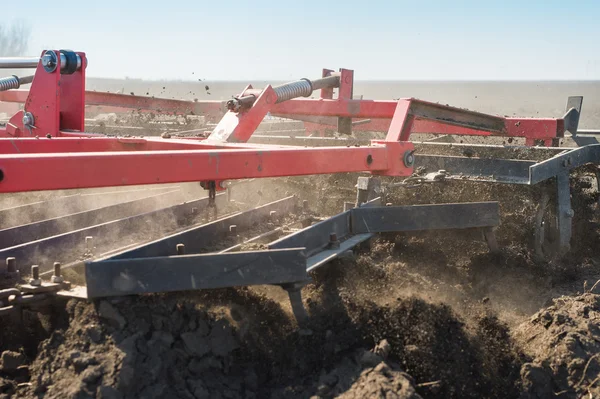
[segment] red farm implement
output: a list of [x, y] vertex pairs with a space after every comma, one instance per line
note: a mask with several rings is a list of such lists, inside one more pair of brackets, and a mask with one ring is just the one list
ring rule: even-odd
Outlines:
[[[310, 272], [379, 234], [428, 230], [479, 229], [492, 252], [498, 250], [494, 230], [500, 224], [499, 202], [479, 202], [386, 206], [385, 194], [395, 187], [453, 180], [479, 181], [488, 184], [545, 185], [534, 228], [536, 253], [545, 257], [549, 238], [562, 255], [569, 251], [572, 238], [571, 171], [590, 166], [599, 180], [600, 146], [593, 135], [577, 134], [582, 97], [570, 97], [563, 118], [506, 118], [409, 98], [392, 101], [353, 99], [354, 72], [350, 70], [324, 70], [319, 79], [305, 79], [260, 89], [247, 86], [237, 97], [225, 102], [194, 102], [85, 91], [86, 54], [80, 52], [48, 50], [37, 58], [0, 60], [0, 66], [35, 68], [34, 76], [0, 79], [0, 102], [24, 104], [0, 129], [0, 191], [3, 195], [54, 190], [93, 189], [97, 191], [64, 195], [1, 210], [0, 254], [7, 261], [0, 274], [5, 281], [22, 283], [20, 269], [32, 267], [31, 281], [0, 292], [0, 315], [53, 295], [76, 296], [88, 298], [259, 284], [279, 285], [288, 290], [296, 317], [305, 317], [299, 289], [308, 280]], [[316, 219], [307, 203], [289, 195], [255, 206], [218, 214], [217, 209], [226, 208], [245, 187], [261, 185], [270, 178], [354, 173], [368, 173], [358, 177], [356, 201], [339, 215]], [[85, 107], [100, 107], [158, 114], [206, 116], [208, 127], [154, 136], [110, 135], [86, 131]], [[304, 122], [307, 130], [335, 129], [342, 137], [308, 137], [305, 132], [295, 135], [254, 135], [267, 115]], [[411, 138], [424, 134], [488, 137], [523, 141], [520, 145], [413, 142]], [[113, 231], [134, 236], [153, 222], [160, 223], [174, 222], [166, 237], [163, 230], [150, 238], [115, 241]], [[77, 287], [65, 284], [61, 275], [61, 264], [83, 268], [86, 282]], [[180, 183], [198, 183], [209, 193], [207, 198], [191, 198], [181, 190]], [[365, 141], [351, 137], [357, 131], [386, 133], [384, 137]], [[256, 237], [240, 235], [260, 223], [271, 226]], [[230, 239], [231, 246], [208, 252], [212, 244]], [[247, 251], [245, 244], [263, 242], [267, 249]], [[579, 144], [570, 147], [560, 146], [566, 137]], [[514, 157], [515, 149], [525, 149], [528, 157]], [[202, 208], [210, 213], [206, 220], [199, 220]], [[15, 90], [31, 82], [30, 91]], [[81, 198], [94, 198], [92, 207]], [[50, 282], [42, 278], [46, 274], [54, 274]], [[320, 98], [308, 98], [319, 90]]]

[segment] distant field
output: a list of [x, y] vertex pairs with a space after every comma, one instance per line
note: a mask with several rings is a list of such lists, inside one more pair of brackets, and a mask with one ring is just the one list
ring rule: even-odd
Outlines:
[[[559, 82], [511, 82], [403, 81], [356, 81], [354, 90], [355, 98], [361, 95], [366, 99], [392, 99], [404, 97], [413, 97], [500, 115], [516, 115], [526, 117], [560, 117], [564, 114], [567, 97], [571, 95], [584, 95], [582, 118], [580, 128], [585, 129], [600, 128], [600, 81], [584, 82], [571, 81]], [[239, 93], [249, 83], [258, 88], [263, 87], [268, 83], [275, 85], [282, 83], [261, 81], [252, 82], [224, 81], [179, 82], [169, 81], [145, 81], [132, 79], [124, 80], [89, 78], [87, 85], [89, 90], [131, 93], [160, 97], [193, 100], [226, 100]]]

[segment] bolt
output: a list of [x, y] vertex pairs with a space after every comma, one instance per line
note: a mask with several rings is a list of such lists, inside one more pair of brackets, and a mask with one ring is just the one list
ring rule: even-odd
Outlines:
[[332, 232], [331, 234], [330, 232], [330, 247], [333, 248], [339, 248], [340, 245], [337, 237], [337, 233], [336, 232]]
[[235, 235], [237, 235], [237, 225], [231, 225], [230, 224], [229, 229], [230, 234]]
[[566, 211], [566, 215], [571, 218], [574, 216], [574, 210], [572, 209], [570, 209]]
[[32, 286], [41, 286], [41, 280], [39, 277], [39, 266], [37, 265], [33, 265], [31, 268], [31, 274], [32, 278], [30, 280], [29, 284]]
[[46, 67], [51, 67], [54, 65], [54, 61], [51, 53], [47, 52], [42, 57], [41, 61], [43, 66]]
[[51, 51], [47, 51], [41, 58], [41, 63], [44, 68], [46, 72], [51, 73], [55, 71], [57, 66], [57, 57], [55, 53]]
[[177, 255], [184, 255], [185, 253], [185, 245], [181, 243], [176, 245], [176, 251]]
[[6, 257], [7, 272], [10, 273], [14, 273], [17, 271], [16, 264], [16, 258], [12, 257], [8, 257], [7, 259]]
[[22, 120], [23, 125], [26, 126], [31, 126], [34, 124], [34, 120], [33, 115], [29, 112], [25, 112], [27, 113], [24, 113]]
[[65, 280], [64, 279], [61, 275], [61, 263], [59, 262], [55, 262], [54, 265], [54, 273], [52, 277], [51, 278], [51, 282], [54, 283], [61, 283]]

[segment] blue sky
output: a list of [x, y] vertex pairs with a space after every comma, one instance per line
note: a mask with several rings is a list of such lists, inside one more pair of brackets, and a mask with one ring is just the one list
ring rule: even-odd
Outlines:
[[89, 60], [88, 76], [162, 79], [255, 80], [278, 80], [317, 76], [323, 67], [335, 69], [342, 67], [354, 69], [357, 79], [424, 79], [493, 80], [600, 79], [600, 0], [562, 1], [549, 0], [454, 1], [414, 0], [278, 1], [256, 0], [234, 1], [185, 1], [158, 2], [130, 0], [108, 0], [67, 3], [30, 0], [24, 13], [22, 7], [4, 7], [3, 21], [24, 20], [32, 28], [31, 55], [37, 55], [43, 48], [67, 48], [86, 52]]

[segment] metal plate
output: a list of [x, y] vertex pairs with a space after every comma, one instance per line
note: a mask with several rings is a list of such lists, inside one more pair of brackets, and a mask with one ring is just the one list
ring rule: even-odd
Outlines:
[[345, 252], [362, 243], [372, 238], [375, 235], [367, 233], [368, 234], [358, 234], [350, 237], [346, 240], [340, 243], [340, 247], [335, 249], [326, 249], [315, 254], [307, 259], [306, 265], [307, 273], [333, 260]]
[[411, 231], [457, 229], [474, 228], [494, 226], [499, 225], [499, 202], [481, 202], [479, 203], [464, 203], [386, 207], [356, 208], [351, 210], [352, 232], [355, 234]]
[[[85, 251], [85, 237], [90, 236], [94, 237], [93, 245], [98, 248], [110, 247], [115, 248], [115, 237], [121, 237], [125, 234], [146, 231], [151, 228], [161, 229], [161, 221], [181, 218], [191, 214], [193, 208], [204, 209], [208, 201], [207, 197], [182, 204], [113, 221], [30, 242], [0, 250], [0, 260], [9, 257], [15, 257], [20, 268], [34, 264], [38, 264], [41, 272], [51, 269], [54, 261], [68, 263], [80, 257]], [[226, 195], [217, 195], [217, 201], [226, 201]]]
[[566, 152], [544, 161], [531, 166], [529, 171], [531, 184], [535, 184], [558, 175], [566, 170], [570, 170], [581, 166], [590, 163], [600, 164], [600, 144], [593, 144]]
[[533, 161], [477, 158], [415, 154], [415, 167], [425, 167], [430, 172], [444, 169], [450, 174], [454, 176], [459, 175], [466, 180], [473, 180], [519, 184], [528, 184], [529, 178], [529, 167], [535, 164]]
[[350, 234], [350, 211], [347, 211], [320, 222], [281, 239], [274, 241], [267, 245], [269, 249], [295, 248], [302, 247], [306, 248], [306, 255], [309, 256], [322, 249], [329, 244], [330, 233], [336, 233], [339, 240]]
[[70, 231], [81, 229], [87, 226], [92, 226], [133, 215], [158, 209], [167, 205], [175, 203], [182, 200], [181, 190], [175, 190], [149, 197], [102, 207], [36, 222], [0, 230], [0, 248], [5, 248], [22, 244], [31, 241], [66, 233]]
[[87, 294], [89, 298], [149, 293], [204, 289], [265, 284], [277, 284], [306, 281], [306, 261], [302, 248], [290, 249], [219, 254], [186, 255], [180, 256], [108, 260], [86, 263]]
[[177, 244], [184, 244], [187, 253], [197, 253], [206, 251], [206, 246], [223, 235], [229, 232], [229, 225], [238, 225], [238, 231], [249, 227], [263, 219], [269, 216], [271, 211], [275, 211], [282, 215], [289, 213], [293, 210], [297, 203], [296, 197], [291, 196], [280, 200], [212, 222], [191, 228], [186, 230], [154, 241], [115, 255], [110, 257], [110, 259], [142, 258], [175, 255]]

